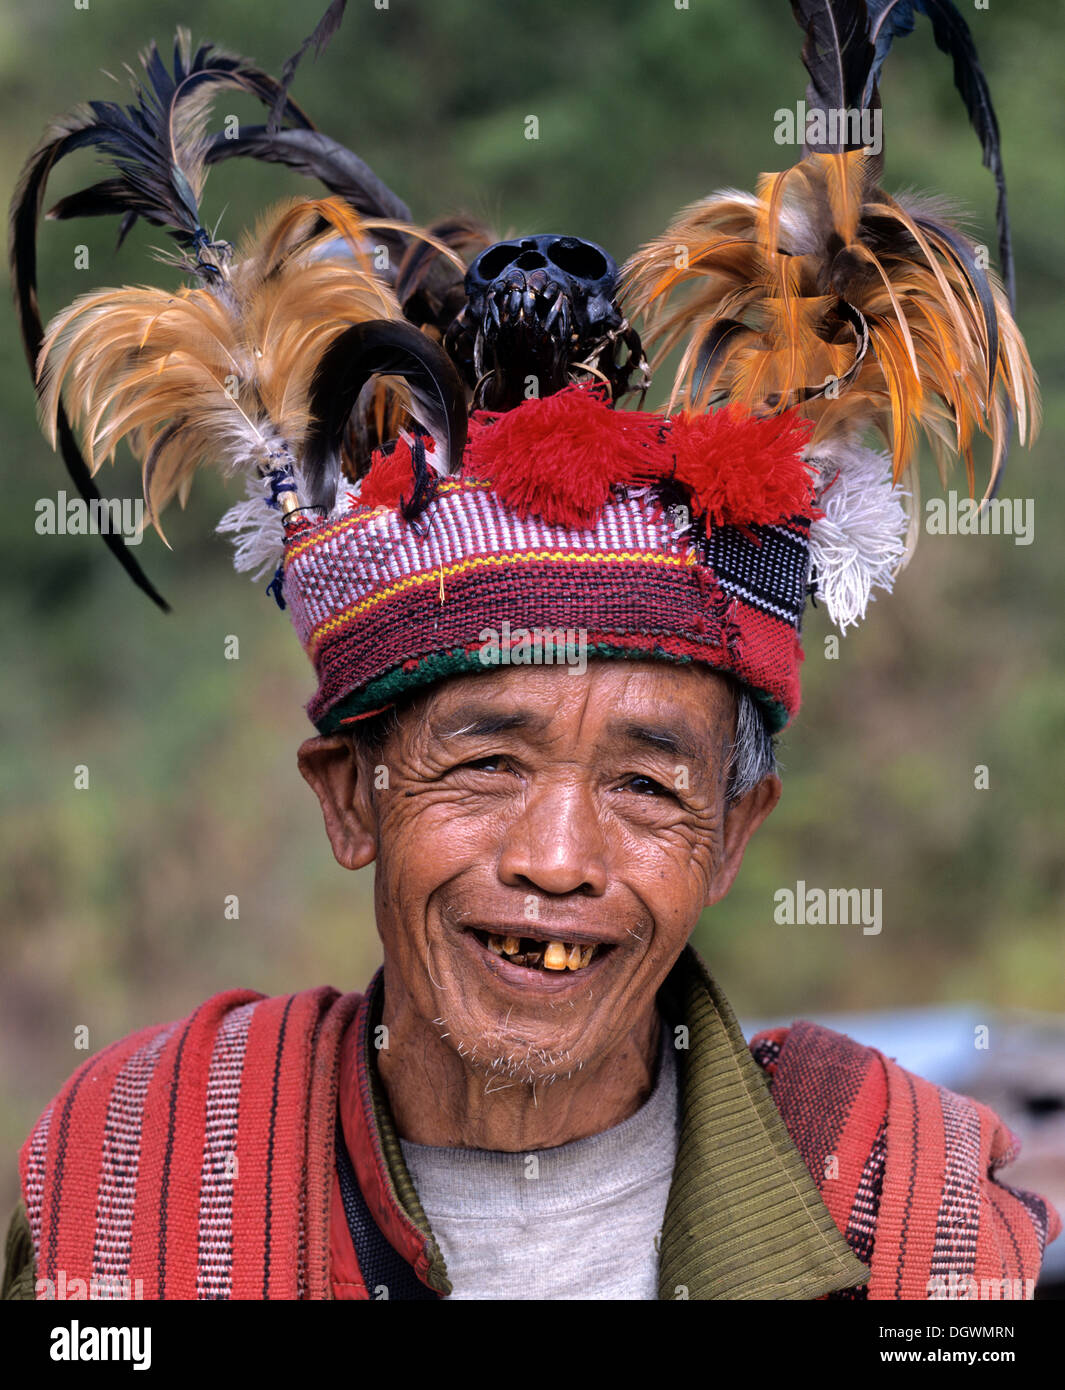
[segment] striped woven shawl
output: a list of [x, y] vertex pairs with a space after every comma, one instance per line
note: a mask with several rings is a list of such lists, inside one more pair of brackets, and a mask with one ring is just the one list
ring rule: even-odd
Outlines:
[[1031, 1298], [1046, 1244], [1061, 1232], [1057, 1210], [1038, 1195], [999, 1184], [994, 1175], [1019, 1154], [1019, 1141], [989, 1107], [911, 1074], [877, 1051], [809, 1021], [755, 1035], [750, 1048], [770, 1078], [772, 1096], [833, 1218], [857, 1256], [872, 1268], [868, 1285], [841, 1296], [879, 1300]]
[[[83, 1064], [42, 1115], [22, 1150], [20, 1166], [40, 1297], [142, 1297], [146, 1299], [322, 1299], [332, 1297], [330, 1215], [340, 1059], [362, 996], [322, 988], [275, 999], [242, 990], [219, 994], [183, 1021], [151, 1028], [121, 1040]], [[852, 1252], [872, 1270], [868, 1284], [830, 1296], [880, 1299], [1030, 1295], [1045, 1241], [1061, 1230], [1057, 1213], [1039, 1198], [998, 1184], [993, 1175], [1014, 1153], [1014, 1138], [989, 1109], [913, 1076], [873, 1050], [809, 1022], [759, 1035], [751, 1046], [789, 1133]], [[682, 1209], [692, 1184], [674, 1182], [665, 1224], [689, 1230], [694, 1217]], [[697, 1106], [702, 1085], [694, 1076], [686, 1085], [685, 1107]], [[367, 1152], [381, 1153], [375, 1136], [364, 1135]], [[386, 1172], [380, 1190], [394, 1191]], [[999, 1292], [981, 1292], [993, 1280]]]
[[109, 1046], [77, 1071], [39, 1120], [21, 1154], [22, 1187], [34, 1243], [39, 1297], [82, 1278], [100, 1296], [181, 1299], [327, 1298], [329, 1285], [328, 1218], [340, 1040], [361, 999], [322, 988], [272, 1000], [250, 991], [229, 991], [211, 998], [186, 1020], [144, 1030]]

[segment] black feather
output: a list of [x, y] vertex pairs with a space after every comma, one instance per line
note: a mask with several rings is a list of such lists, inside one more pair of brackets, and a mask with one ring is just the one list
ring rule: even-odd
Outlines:
[[908, 36], [915, 28], [915, 15], [914, 0], [866, 0], [870, 37], [874, 47], [874, 57], [867, 80], [865, 99], [868, 100], [880, 78], [883, 64], [895, 38]]
[[[91, 131], [73, 114], [54, 126], [52, 139], [40, 146], [24, 167], [12, 201], [10, 232], [10, 255], [16, 315], [31, 374], [35, 380], [37, 360], [43, 338], [43, 325], [39, 313], [36, 278], [37, 257], [36, 230], [48, 175], [56, 162], [72, 151], [93, 144]], [[61, 406], [57, 412], [57, 429], [60, 452], [71, 480], [81, 498], [90, 504], [101, 496]], [[151, 583], [118, 532], [102, 531], [103, 541], [137, 586], [165, 612], [170, 608]]]
[[[171, 126], [176, 105], [207, 83], [244, 90], [270, 105], [277, 99], [279, 83], [237, 56], [214, 52], [211, 45], [203, 45], [189, 58], [187, 33], [179, 29], [174, 46], [174, 74], [168, 73], [153, 43], [141, 56], [148, 85], [135, 90], [135, 104], [124, 107], [112, 102], [95, 102], [79, 106], [54, 122], [24, 165], [11, 202], [9, 252], [17, 322], [33, 380], [43, 336], [37, 285], [37, 234], [48, 178], [57, 163], [73, 152], [90, 148], [112, 159], [117, 175], [62, 199], [49, 214], [56, 219], [121, 213], [119, 245], [139, 216], [168, 229], [182, 245], [196, 235], [198, 216], [192, 188], [175, 155]], [[58, 415], [60, 451], [79, 496], [90, 502], [101, 497], [61, 408]], [[118, 534], [105, 533], [105, 542], [140, 588], [167, 609]], [[291, 101], [285, 107], [290, 119], [309, 125], [302, 111]]]
[[[861, 110], [879, 108], [878, 80], [894, 39], [913, 33], [917, 12], [929, 18], [936, 45], [953, 60], [954, 80], [982, 146], [983, 162], [995, 179], [997, 194], [996, 218], [1000, 268], [1010, 304], [1015, 304], [1015, 280], [1006, 189], [999, 129], [988, 86], [969, 27], [951, 0], [791, 0], [794, 15], [807, 36], [802, 55], [810, 77], [806, 100], [811, 109]], [[840, 149], [840, 144], [824, 144], [809, 149]]]
[[[81, 497], [91, 506], [101, 495], [83, 457], [64, 410], [60, 405], [56, 419], [59, 448], [70, 478]], [[164, 612], [171, 612], [170, 606], [150, 581], [126, 544], [121, 534], [108, 528], [102, 529], [100, 533], [105, 544], [136, 586]]]
[[45, 214], [46, 220], [68, 220], [80, 217], [123, 214], [116, 240], [116, 250], [120, 248], [137, 220], [137, 213], [130, 211], [124, 212], [124, 184], [119, 180], [105, 180], [60, 200]]
[[994, 178], [997, 192], [996, 220], [1001, 274], [1010, 305], [1015, 304], [1015, 279], [1004, 168], [1002, 163], [1000, 133], [987, 82], [969, 28], [950, 0], [922, 0], [921, 7], [931, 20], [935, 42], [940, 49], [952, 58], [955, 84], [963, 99], [971, 122], [981, 142], [983, 162]]
[[375, 375], [401, 376], [420, 407], [423, 423], [445, 440], [450, 467], [456, 471], [460, 465], [467, 433], [467, 412], [465, 390], [452, 362], [443, 349], [418, 329], [402, 321], [376, 320], [352, 326], [334, 340], [321, 357], [312, 380], [309, 403], [313, 423], [307, 437], [302, 465], [308, 504], [330, 510], [334, 504], [340, 472], [340, 447], [348, 421], [364, 386]]
[[[141, 57], [148, 83], [135, 89], [136, 104], [124, 107], [114, 102], [91, 102], [89, 106], [94, 118], [93, 144], [116, 165], [119, 178], [104, 191], [114, 200], [114, 211], [131, 212], [169, 230], [182, 245], [189, 245], [200, 230], [198, 199], [192, 184], [205, 164], [206, 142], [180, 143], [175, 125], [188, 99], [208, 85], [243, 90], [269, 105], [278, 99], [280, 88], [276, 80], [238, 56], [214, 51], [214, 45], [202, 44], [190, 58], [187, 32], [179, 30], [174, 44], [173, 75], [168, 72], [153, 42]], [[308, 122], [304, 114], [290, 102], [287, 107], [290, 116], [302, 125]]]
[[[874, 48], [868, 34], [868, 17], [864, 0], [791, 0], [794, 16], [806, 35], [802, 58], [810, 77], [807, 93], [807, 105], [811, 110], [834, 111], [860, 111], [869, 103], [864, 100], [867, 80], [874, 58]], [[809, 147], [825, 151], [851, 148], [846, 144], [827, 143]]]
[[313, 31], [302, 43], [297, 51], [288, 58], [283, 65], [279, 96], [270, 114], [268, 126], [271, 133], [276, 133], [282, 118], [284, 101], [298, 66], [307, 49], [314, 45], [316, 58], [339, 28], [342, 21], [347, 0], [332, 0]]
[[244, 156], [284, 165], [306, 176], [318, 179], [332, 192], [343, 197], [364, 216], [410, 221], [410, 209], [376, 176], [365, 162], [343, 145], [312, 128], [282, 129], [272, 132], [265, 126], [244, 127], [233, 140], [218, 134], [212, 139], [206, 153], [206, 163], [212, 165], [233, 156]]
[[952, 59], [955, 84], [965, 104], [970, 121], [981, 142], [984, 164], [994, 176], [997, 193], [996, 220], [1000, 269], [1010, 305], [1015, 306], [1015, 277], [1006, 186], [999, 129], [987, 81], [968, 25], [951, 0], [867, 0], [875, 58], [868, 82], [875, 84], [893, 39], [913, 32], [916, 11], [929, 17], [936, 45]]
[[116, 214], [124, 210], [125, 183], [120, 178], [106, 179], [59, 200], [45, 215], [47, 220], [68, 220], [73, 218]]
[[228, 80], [231, 64], [223, 57], [220, 65], [211, 59], [211, 45], [202, 45], [190, 60], [186, 35], [180, 31], [174, 45], [173, 75], [167, 70], [154, 43], [140, 57], [148, 82], [134, 88], [135, 103], [125, 107], [115, 102], [90, 101], [92, 144], [116, 166], [121, 193], [113, 188], [114, 197], [121, 196], [123, 208], [171, 230], [182, 244], [190, 244], [199, 228], [198, 198], [193, 184], [197, 179], [197, 150], [179, 142], [174, 126], [184, 100], [206, 80]]

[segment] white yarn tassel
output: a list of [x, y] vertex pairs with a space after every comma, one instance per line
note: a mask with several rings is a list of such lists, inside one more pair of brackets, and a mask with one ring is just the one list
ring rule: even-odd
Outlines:
[[891, 461], [887, 455], [854, 443], [840, 443], [812, 448], [807, 459], [819, 469], [816, 502], [825, 515], [810, 525], [810, 551], [818, 597], [824, 600], [831, 620], [843, 633], [864, 618], [875, 587], [889, 592], [906, 556], [905, 538], [909, 522], [902, 500], [908, 494], [892, 484]]

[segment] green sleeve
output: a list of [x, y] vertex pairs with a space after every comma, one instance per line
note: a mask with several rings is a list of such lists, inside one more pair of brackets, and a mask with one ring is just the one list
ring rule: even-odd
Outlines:
[[5, 1246], [5, 1263], [0, 1300], [34, 1300], [36, 1290], [34, 1249], [32, 1237], [24, 1204], [20, 1201], [13, 1214], [9, 1225]]

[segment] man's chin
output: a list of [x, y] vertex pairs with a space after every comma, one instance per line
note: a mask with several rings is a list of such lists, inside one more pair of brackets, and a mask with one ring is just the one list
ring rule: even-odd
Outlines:
[[596, 1057], [597, 1016], [602, 1017], [603, 994], [600, 989], [571, 988], [573, 981], [563, 979], [552, 989], [507, 978], [488, 967], [450, 979], [437, 997], [441, 1013], [441, 1034], [469, 1069], [485, 1078], [487, 1093], [505, 1086], [550, 1083], [586, 1068]]
[[482, 933], [466, 931], [446, 939], [446, 950], [433, 953], [439, 1032], [468, 1068], [486, 1078], [486, 1092], [508, 1086], [550, 1083], [593, 1067], [610, 1032], [611, 997], [625, 993], [619, 978], [631, 968], [613, 946], [597, 949], [583, 968], [547, 969], [540, 964], [519, 964], [492, 949]]
[[551, 1050], [539, 1045], [499, 1039], [488, 1036], [475, 1043], [476, 1053], [471, 1057], [468, 1048], [464, 1060], [470, 1068], [485, 1078], [485, 1094], [514, 1085], [531, 1087], [568, 1078], [585, 1065], [583, 1055], [577, 1056], [568, 1049]]

